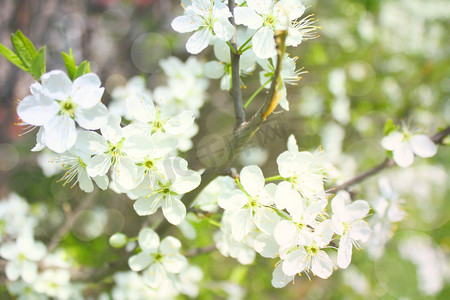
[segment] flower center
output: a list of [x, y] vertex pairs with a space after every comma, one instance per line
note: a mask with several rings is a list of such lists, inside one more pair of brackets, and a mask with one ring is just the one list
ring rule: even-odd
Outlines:
[[77, 104], [73, 103], [71, 98], [69, 97], [67, 100], [60, 102], [61, 108], [60, 114], [67, 114], [72, 118], [74, 118], [74, 114], [75, 110], [78, 106]]
[[162, 260], [163, 256], [159, 253], [153, 253], [152, 255], [154, 260], [158, 262], [160, 262]]

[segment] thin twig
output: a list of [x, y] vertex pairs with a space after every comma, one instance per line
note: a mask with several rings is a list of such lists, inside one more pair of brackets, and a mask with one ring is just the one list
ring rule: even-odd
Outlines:
[[227, 146], [229, 154], [227, 160], [222, 165], [209, 168], [206, 169], [202, 175], [200, 184], [197, 188], [183, 196], [182, 201], [189, 207], [201, 191], [213, 180], [218, 176], [228, 174], [229, 166], [236, 156], [241, 150], [244, 145], [252, 138], [266, 118], [273, 110], [278, 103], [278, 98], [279, 80], [282, 62], [285, 51], [285, 43], [287, 32], [285, 31], [280, 31], [276, 34], [275, 39], [277, 46], [277, 62], [270, 88], [265, 100], [256, 113], [252, 116], [250, 120], [241, 124], [238, 128], [235, 129], [231, 140]]
[[[330, 194], [334, 194], [338, 191], [347, 189], [351, 186], [357, 184], [387, 168], [389, 168], [395, 165], [394, 159], [387, 159], [378, 165], [367, 171], [366, 171], [359, 175], [335, 187], [326, 190], [326, 193]], [[447, 128], [436, 134], [430, 138], [435, 144], [441, 144], [444, 138], [450, 134], [450, 127]]]
[[66, 211], [66, 218], [65, 222], [59, 229], [52, 237], [49, 243], [48, 252], [52, 252], [58, 246], [60, 241], [65, 234], [70, 231], [73, 218], [80, 212], [85, 209], [91, 206], [96, 200], [97, 190], [92, 191], [94, 192], [89, 193], [85, 200], [84, 198], [78, 207], [77, 207], [75, 211], [69, 211], [71, 210]]
[[216, 246], [217, 245], [210, 245], [205, 247], [192, 249], [185, 252], [184, 255], [184, 256], [189, 257], [197, 256], [198, 255], [208, 253], [213, 251], [217, 249]]
[[[230, 49], [231, 67], [231, 88], [230, 92], [232, 99], [234, 107], [236, 122], [236, 128], [238, 128], [241, 124], [245, 122], [245, 112], [243, 107], [241, 91], [240, 82], [240, 55], [238, 51], [237, 45], [236, 30], [231, 40], [231, 45], [232, 49]], [[229, 0], [228, 5], [232, 15], [229, 20], [231, 24], [235, 27], [234, 13], [235, 1], [233, 0]]]

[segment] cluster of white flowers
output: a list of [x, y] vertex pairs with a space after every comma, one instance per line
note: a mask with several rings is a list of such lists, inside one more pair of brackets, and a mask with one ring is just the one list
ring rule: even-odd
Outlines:
[[[100, 102], [103, 92], [99, 78], [91, 72], [78, 78], [72, 82], [64, 72], [57, 70], [42, 75], [42, 84], [36, 83], [31, 86], [32, 95], [25, 98], [18, 104], [17, 111], [24, 124], [41, 127], [37, 136], [37, 145], [32, 149], [37, 151], [47, 147], [57, 153], [52, 159], [52, 163], [59, 165], [65, 172], [61, 180], [74, 186], [77, 182], [84, 192], [93, 192], [94, 182], [102, 189], [110, 188], [119, 193], [127, 193], [131, 199], [137, 199], [134, 207], [139, 215], [150, 215], [161, 206], [167, 219], [173, 224], [181, 224], [186, 214], [186, 208], [179, 198], [200, 184], [200, 175], [196, 172], [188, 170], [186, 161], [178, 156], [178, 151], [188, 150], [191, 146], [190, 138], [197, 130], [194, 120], [195, 110], [190, 110], [188, 105], [176, 107], [176, 111], [167, 106], [155, 106], [150, 92], [146, 90], [141, 81], [135, 78], [129, 87], [117, 92], [114, 96], [123, 95], [126, 108], [123, 112], [130, 124], [122, 128], [120, 116], [112, 113]], [[183, 80], [194, 66], [201, 72], [203, 66], [192, 60], [185, 65], [176, 59], [170, 59], [162, 63], [167, 74], [175, 64], [179, 64], [178, 73], [172, 69], [171, 77]], [[207, 87], [207, 81], [202, 81], [201, 93]], [[201, 100], [194, 109], [198, 109], [204, 102]], [[193, 102], [185, 97], [180, 102]], [[174, 101], [176, 96], [172, 95]]]
[[72, 265], [62, 249], [57, 249], [53, 252], [49, 253], [46, 246], [42, 242], [35, 240], [34, 235], [35, 229], [38, 223], [38, 217], [32, 214], [30, 206], [26, 201], [15, 194], [11, 194], [5, 199], [0, 199], [0, 257], [6, 261], [5, 268], [5, 275], [9, 281], [7, 285], [8, 291], [19, 299], [48, 299], [52, 297], [59, 299], [82, 299], [75, 296], [79, 294], [79, 287], [70, 283], [70, 279], [71, 275], [69, 269]]
[[[302, 18], [306, 9], [300, 0], [266, 0], [236, 1], [237, 6], [233, 8], [236, 27], [232, 26], [228, 20], [232, 15], [230, 9], [221, 0], [192, 0], [182, 4], [185, 10], [184, 15], [176, 17], [172, 23], [172, 28], [179, 32], [195, 32], [189, 39], [186, 45], [187, 51], [193, 54], [199, 53], [210, 44], [214, 44], [214, 52], [218, 60], [209, 62], [205, 66], [205, 75], [214, 79], [221, 79], [220, 88], [228, 91], [231, 87], [231, 68], [230, 49], [227, 45], [231, 47], [230, 40], [236, 33], [237, 49], [232, 50], [238, 52], [240, 56], [240, 63], [239, 67], [241, 77], [246, 76], [256, 68], [256, 60], [263, 70], [260, 77], [262, 87], [268, 87], [273, 77], [277, 55], [275, 39], [276, 31], [287, 31], [286, 46], [297, 46], [305, 40], [311, 39], [317, 36], [316, 32], [319, 27], [315, 25], [316, 21], [311, 15]], [[291, 58], [286, 55], [281, 73], [281, 95], [280, 104], [283, 109], [290, 110], [286, 97], [286, 83], [294, 84], [301, 79], [302, 69], [296, 70], [296, 58]]]
[[[266, 179], [258, 166], [245, 166], [236, 180], [239, 188], [224, 190], [218, 197], [218, 205], [225, 210], [223, 217], [221, 230], [215, 236], [217, 246], [223, 255], [237, 258], [242, 264], [251, 263], [255, 256], [255, 251], [264, 257], [271, 258], [279, 257], [273, 276], [272, 283], [274, 287], [283, 287], [293, 280], [296, 273], [311, 273], [322, 278], [328, 278], [336, 267], [324, 249], [333, 247], [331, 243], [340, 240], [337, 258], [337, 265], [342, 268], [347, 268], [351, 260], [353, 246], [360, 248], [358, 243], [367, 241], [371, 233], [370, 227], [363, 219], [369, 213], [370, 207], [366, 201], [360, 199], [351, 203], [348, 192], [340, 192], [333, 198], [331, 205], [333, 214], [330, 219], [326, 211], [328, 202], [324, 187], [324, 173], [320, 152], [314, 154], [304, 151], [299, 151], [295, 138], [291, 136], [288, 142], [288, 150], [279, 155], [277, 160], [279, 175]], [[265, 182], [279, 180], [279, 184]]]
[[[131, 293], [144, 293], [148, 295], [154, 294], [165, 295], [164, 298], [174, 298], [179, 294], [185, 294], [191, 297], [196, 297], [198, 293], [198, 285], [203, 277], [202, 271], [197, 267], [189, 265], [185, 256], [180, 254], [181, 242], [177, 239], [171, 236], [167, 236], [161, 240], [156, 232], [149, 228], [144, 228], [139, 232], [138, 239], [138, 244], [141, 251], [137, 254], [130, 257], [128, 263], [132, 271], [142, 273], [142, 275], [126, 275], [125, 282], [129, 277], [136, 278], [140, 278], [135, 280], [135, 284], [142, 287]], [[113, 296], [118, 293], [121, 295], [125, 295], [131, 292], [119, 287], [124, 285], [120, 284], [113, 292]], [[115, 299], [124, 299], [120, 298], [113, 297]], [[146, 288], [143, 288], [142, 282]]]
[[379, 189], [382, 194], [371, 203], [374, 210], [374, 215], [371, 217], [369, 222], [373, 231], [373, 235], [367, 242], [365, 245], [369, 254], [374, 258], [378, 258], [383, 255], [385, 246], [392, 236], [395, 228], [395, 224], [401, 221], [406, 217], [406, 213], [403, 209], [402, 205], [404, 202], [392, 188], [391, 185], [386, 177], [379, 178]]

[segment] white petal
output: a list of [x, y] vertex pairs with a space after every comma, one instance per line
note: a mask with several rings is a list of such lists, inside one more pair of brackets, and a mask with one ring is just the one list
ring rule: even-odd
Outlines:
[[97, 176], [92, 178], [100, 189], [105, 190], [108, 188], [109, 180], [109, 178], [105, 175], [101, 176]]
[[[77, 90], [73, 90], [72, 98], [73, 102], [80, 106], [82, 108], [90, 108], [100, 103], [102, 96], [104, 92], [104, 88], [100, 88], [91, 86], [86, 86], [88, 87], [81, 87]], [[97, 75], [90, 73], [90, 74], [83, 75], [85, 76], [90, 75]]]
[[105, 154], [99, 154], [101, 155], [97, 155], [92, 158], [90, 163], [87, 167], [87, 169], [88, 175], [92, 177], [101, 176], [105, 175], [108, 171], [111, 165], [111, 160], [109, 156]]
[[279, 245], [286, 245], [290, 244], [294, 241], [297, 229], [293, 222], [286, 220], [281, 220], [276, 226], [274, 230], [274, 234], [273, 234], [276, 241]]
[[369, 213], [370, 207], [370, 206], [366, 201], [362, 200], [357, 200], [347, 206], [346, 207], [346, 220], [344, 221], [353, 221], [358, 220], [363, 218]]
[[204, 66], [204, 74], [209, 78], [214, 79], [218, 79], [222, 77], [225, 73], [223, 64], [217, 61], [209, 61], [211, 62], [207, 62]]
[[349, 236], [352, 240], [356, 240], [364, 242], [366, 242], [369, 238], [372, 232], [372, 231], [368, 223], [363, 220], [361, 220], [352, 224], [352, 226], [350, 230], [349, 231]]
[[140, 94], [133, 95], [126, 98], [126, 105], [129, 113], [131, 117], [144, 123], [146, 123], [155, 120], [156, 110], [151, 98], [149, 98], [147, 94], [139, 93]]
[[189, 53], [193, 54], [197, 54], [199, 53], [207, 47], [209, 43], [213, 36], [210, 31], [209, 28], [204, 28], [200, 30], [195, 32], [188, 40], [186, 44], [186, 49]]
[[98, 129], [102, 127], [106, 124], [108, 117], [107, 118], [108, 110], [104, 104], [100, 103], [92, 107], [88, 108], [78, 108], [75, 112], [75, 119], [78, 124], [85, 129], [94, 130]]
[[273, 5], [274, 0], [247, 0], [247, 3], [248, 7], [254, 10], [259, 14], [263, 14], [262, 15], [270, 13]]
[[387, 150], [392, 151], [398, 148], [399, 148], [402, 143], [403, 138], [403, 134], [397, 131], [393, 131], [395, 132], [392, 132], [387, 136], [382, 139], [381, 143], [382, 147], [386, 149]]
[[40, 127], [38, 132], [36, 136], [36, 145], [30, 150], [34, 152], [35, 152], [43, 150], [45, 147], [45, 140], [43, 139], [44, 135], [44, 131], [45, 131], [43, 127]]
[[233, 211], [238, 210], [245, 206], [247, 204], [248, 200], [247, 196], [240, 190], [235, 189], [237, 190], [231, 191], [225, 190], [223, 193], [219, 194], [218, 199], [218, 205], [222, 208], [224, 209]]
[[263, 24], [263, 18], [257, 14], [254, 10], [248, 7], [235, 7], [234, 11], [235, 17], [235, 23], [240, 25], [244, 25], [251, 29], [259, 29]]
[[21, 266], [21, 272], [22, 278], [25, 282], [30, 283], [31, 283], [36, 279], [38, 271], [38, 267], [36, 263], [27, 261], [24, 261]]
[[160, 249], [161, 253], [165, 254], [166, 255], [171, 255], [176, 253], [179, 252], [179, 251], [181, 247], [181, 242], [177, 239], [171, 236], [166, 236], [161, 242]]
[[127, 190], [131, 190], [135, 187], [137, 183], [136, 178], [137, 180], [137, 167], [135, 163], [131, 159], [127, 157], [119, 157], [117, 163], [114, 167], [112, 173], [112, 177], [116, 182], [120, 186]]
[[183, 173], [186, 173], [181, 177], [177, 177], [175, 181], [172, 184], [170, 190], [180, 195], [183, 194], [187, 193], [199, 186], [201, 179], [201, 178], [200, 174], [194, 171], [188, 171]]
[[76, 149], [86, 153], [103, 154], [108, 148], [105, 138], [95, 132], [91, 131], [82, 131], [77, 134]]
[[21, 269], [19, 265], [15, 262], [14, 261], [10, 261], [6, 263], [5, 270], [6, 277], [11, 281], [15, 281], [20, 277], [21, 273]]
[[167, 278], [166, 272], [161, 264], [157, 262], [151, 264], [149, 268], [147, 270], [143, 272], [143, 276], [144, 282], [148, 285], [153, 288], [158, 288]]
[[19, 250], [16, 244], [12, 242], [6, 242], [2, 241], [2, 244], [0, 248], [0, 256], [7, 260], [14, 260], [17, 256], [19, 252]]
[[253, 226], [252, 215], [252, 211], [249, 209], [240, 209], [233, 214], [232, 219], [232, 234], [233, 238], [237, 241], [240, 241], [252, 230]]
[[243, 187], [247, 193], [253, 197], [256, 197], [264, 187], [265, 179], [261, 170], [258, 166], [254, 165], [250, 165], [252, 166], [247, 166], [242, 169], [240, 175], [240, 181]]
[[18, 115], [25, 123], [37, 126], [41, 126], [45, 123], [54, 118], [60, 110], [60, 106], [57, 102], [50, 98], [44, 95], [38, 94], [25, 97], [22, 101], [20, 101], [17, 107], [17, 111]]
[[149, 228], [144, 228], [139, 232], [138, 239], [139, 246], [141, 247], [143, 251], [150, 252], [158, 248], [160, 244], [160, 240], [158, 234], [153, 230]]
[[198, 18], [194, 18], [189, 16], [190, 15], [182, 15], [184, 16], [179, 16], [174, 19], [171, 24], [172, 29], [178, 32], [182, 33], [191, 32], [198, 29], [200, 27], [201, 23]]
[[128, 261], [128, 264], [131, 270], [138, 272], [148, 267], [149, 265], [152, 261], [153, 260], [151, 254], [146, 252], [140, 252], [139, 254], [131, 256]]
[[164, 257], [164, 258], [162, 262], [165, 269], [168, 273], [180, 273], [188, 264], [187, 259], [182, 255], [177, 253], [169, 256]]
[[331, 203], [333, 213], [343, 220], [345, 219], [346, 211], [346, 203], [347, 203], [351, 202], [349, 193], [345, 191], [339, 191], [333, 199]]
[[414, 161], [414, 155], [412, 151], [411, 147], [409, 143], [402, 143], [399, 148], [396, 148], [393, 152], [393, 158], [396, 163], [401, 167], [407, 167], [411, 165]]
[[48, 96], [54, 99], [60, 100], [64, 100], [68, 99], [71, 93], [72, 83], [68, 76], [62, 71], [58, 70], [54, 70], [41, 76], [41, 81], [43, 88], [44, 93]]
[[325, 251], [319, 250], [320, 251], [316, 254], [314, 258], [313, 258], [311, 271], [316, 275], [321, 278], [326, 279], [332, 274], [333, 270], [333, 266], [332, 262], [326, 253]]
[[62, 153], [68, 150], [76, 143], [77, 133], [74, 120], [67, 115], [62, 115], [51, 119], [48, 123], [44, 124], [45, 134], [44, 138], [47, 147], [57, 153]]
[[257, 57], [263, 59], [272, 57], [276, 55], [276, 46], [274, 38], [274, 33], [272, 29], [268, 26], [264, 26], [256, 32], [252, 39], [253, 45], [253, 51]]
[[164, 130], [165, 129], [167, 133], [174, 135], [178, 135], [187, 131], [193, 124], [195, 119], [192, 111], [185, 110], [170, 119], [169, 119], [164, 126]]
[[88, 175], [85, 169], [80, 169], [78, 173], [78, 182], [80, 189], [87, 193], [93, 192], [94, 186], [91, 179]]
[[234, 33], [235, 29], [235, 27], [226, 19], [220, 19], [215, 22], [214, 21], [213, 30], [216, 36], [220, 39], [224, 41], [229, 41], [232, 37]]
[[141, 216], [150, 215], [156, 212], [156, 211], [162, 204], [162, 200], [161, 202], [162, 195], [158, 193], [158, 194], [152, 196], [148, 198], [140, 198], [135, 202], [133, 206], [137, 214]]
[[425, 158], [434, 156], [437, 152], [437, 147], [432, 141], [430, 138], [424, 135], [416, 135], [411, 138], [410, 143], [413, 152], [417, 155]]
[[346, 269], [349, 265], [351, 261], [352, 253], [352, 243], [350, 239], [349, 239], [347, 235], [345, 235], [341, 237], [339, 245], [337, 262], [339, 267], [343, 269]]
[[163, 213], [168, 222], [174, 225], [177, 225], [181, 223], [184, 219], [186, 215], [186, 208], [184, 204], [178, 199], [174, 197], [173, 196], [170, 202], [172, 203], [163, 205]]
[[272, 280], [271, 282], [273, 287], [278, 288], [282, 288], [286, 286], [287, 284], [293, 280], [294, 276], [288, 276], [283, 272], [282, 268], [282, 264], [280, 262], [274, 270], [272, 276]]
[[272, 237], [272, 236], [266, 234], [260, 233], [253, 241], [253, 248], [262, 256], [268, 258], [276, 258], [279, 248], [278, 244], [275, 241]]
[[288, 254], [287, 255], [284, 260], [282, 265], [282, 269], [285, 274], [289, 276], [293, 276], [298, 273], [300, 273], [305, 270], [305, 268], [308, 262], [307, 259], [305, 251], [302, 247], [298, 249], [293, 251]]
[[254, 215], [255, 221], [256, 226], [263, 232], [267, 233], [268, 234], [272, 234], [276, 226], [280, 219], [280, 218], [277, 213], [273, 210], [269, 208], [265, 207], [262, 207], [257, 209]]

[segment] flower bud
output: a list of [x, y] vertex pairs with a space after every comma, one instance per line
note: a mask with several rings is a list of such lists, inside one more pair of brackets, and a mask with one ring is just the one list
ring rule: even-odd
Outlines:
[[109, 240], [110, 245], [115, 248], [121, 248], [127, 244], [128, 240], [127, 241], [127, 236], [124, 234], [119, 232], [112, 235]]

